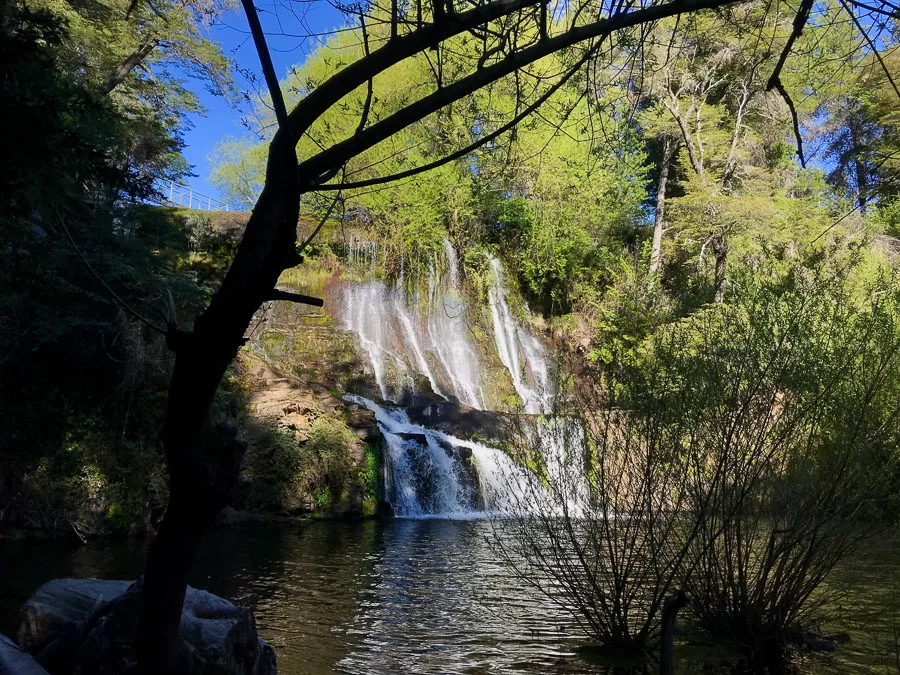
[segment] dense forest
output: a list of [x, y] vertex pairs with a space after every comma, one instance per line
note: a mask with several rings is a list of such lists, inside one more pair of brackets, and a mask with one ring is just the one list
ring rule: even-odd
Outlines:
[[[717, 1], [529, 3], [522, 0], [332, 5], [343, 25], [317, 33], [303, 23], [317, 3], [232, 4], [189, 0], [13, 0], [0, 6], [0, 105], [8, 122], [0, 162], [0, 537], [10, 540], [49, 535], [85, 544], [108, 537], [150, 537], [143, 595], [123, 648], [142, 672], [180, 672], [176, 643], [188, 579], [204, 534], [215, 522], [446, 515], [438, 489], [445, 454], [453, 466], [454, 504], [489, 521], [490, 551], [518, 581], [564, 609], [578, 635], [666, 671], [672, 664], [672, 626], [679, 608], [700, 631], [736, 643], [750, 670], [777, 672], [804, 650], [834, 649], [846, 641], [825, 635], [829, 575], [873, 537], [894, 538], [900, 512], [900, 106], [897, 7], [889, 3]], [[220, 138], [210, 178], [230, 210], [214, 212], [172, 206], [162, 185], [189, 183], [194, 171], [183, 156], [204, 88], [243, 114], [245, 134]], [[280, 20], [294, 20], [310, 41], [280, 83], [265, 39], [294, 35]], [[260, 61], [241, 64], [213, 38], [210, 26], [239, 22]], [[399, 497], [400, 464], [433, 453], [412, 497]], [[119, 672], [80, 653], [58, 672]]]

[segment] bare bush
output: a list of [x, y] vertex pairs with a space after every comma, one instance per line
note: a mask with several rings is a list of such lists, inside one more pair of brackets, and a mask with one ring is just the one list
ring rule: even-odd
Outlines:
[[862, 530], [850, 527], [865, 501], [876, 497], [870, 462], [896, 414], [891, 395], [897, 384], [897, 328], [887, 300], [877, 306], [857, 306], [847, 294], [846, 272], [811, 272], [801, 266], [745, 290], [731, 305], [711, 307], [659, 330], [642, 348], [636, 365], [612, 379], [596, 377], [583, 382], [550, 419], [520, 416], [507, 435], [510, 455], [538, 478], [526, 479], [510, 470], [502, 501], [510, 517], [496, 522], [495, 546], [521, 578], [573, 613], [586, 635], [602, 643], [634, 651], [645, 649], [657, 637], [663, 597], [674, 587], [688, 587], [704, 620], [747, 638], [788, 634], [814, 605], [810, 597], [836, 562], [850, 549]]
[[698, 526], [696, 566], [687, 583], [704, 624], [734, 637], [760, 659], [771, 664], [782, 662], [787, 643], [802, 642], [821, 620], [825, 594], [816, 591], [837, 563], [871, 530], [873, 508], [890, 488], [880, 477], [885, 450], [893, 444], [898, 410], [896, 388], [900, 378], [896, 305], [889, 286], [856, 300], [848, 293], [845, 274], [809, 275], [799, 270], [783, 284], [758, 288], [755, 300], [742, 308], [736, 327], [747, 340], [770, 342], [784, 358], [760, 360], [770, 374], [768, 387], [758, 393], [772, 402], [760, 408], [740, 407], [729, 424], [721, 426], [721, 439], [757, 438], [768, 447], [763, 461], [751, 454], [736, 452], [727, 478], [707, 502], [711, 507], [693, 512]]

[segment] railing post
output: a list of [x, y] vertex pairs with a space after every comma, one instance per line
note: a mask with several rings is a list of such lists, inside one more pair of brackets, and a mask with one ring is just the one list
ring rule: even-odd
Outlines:
[[190, 189], [189, 194], [189, 204], [188, 208], [191, 209], [192, 209], [193, 191], [194, 190]]

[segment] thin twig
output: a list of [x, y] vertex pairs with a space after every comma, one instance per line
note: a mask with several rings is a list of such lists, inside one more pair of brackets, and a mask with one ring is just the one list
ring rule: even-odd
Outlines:
[[290, 134], [289, 120], [283, 95], [278, 80], [257, 12], [252, 0], [241, 0], [243, 8], [245, 12], [267, 85], [272, 101], [279, 127]]
[[424, 165], [393, 174], [359, 181], [320, 185], [315, 187], [313, 191], [326, 191], [361, 188], [400, 180], [432, 170], [450, 162], [465, 156], [497, 138], [519, 124], [522, 120], [534, 112], [568, 81], [589, 59], [596, 51], [597, 47], [592, 47], [579, 62], [534, 102], [501, 127], [463, 148]]
[[323, 216], [314, 230], [303, 243], [298, 250], [298, 255], [301, 255], [317, 235], [331, 214], [335, 206], [342, 198], [340, 191], [334, 198]]

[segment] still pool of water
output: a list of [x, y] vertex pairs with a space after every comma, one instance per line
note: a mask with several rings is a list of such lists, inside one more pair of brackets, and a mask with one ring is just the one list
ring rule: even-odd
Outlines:
[[[317, 522], [218, 529], [209, 535], [198, 560], [191, 583], [253, 609], [261, 635], [275, 646], [280, 673], [500, 673], [523, 672], [611, 673], [610, 667], [582, 657], [575, 620], [509, 572], [489, 546], [490, 522], [401, 519], [358, 523]], [[806, 659], [801, 665], [803, 672], [894, 672], [891, 621], [900, 621], [891, 593], [900, 579], [900, 563], [895, 548], [881, 543], [838, 569], [833, 586], [846, 592], [834, 629], [849, 632], [854, 641], [839, 654]], [[144, 554], [142, 541], [96, 541], [82, 547], [59, 541], [5, 541], [0, 554], [0, 632], [15, 634], [17, 608], [38, 585], [55, 577], [70, 576], [132, 579], [140, 573]], [[714, 668], [695, 646], [684, 645], [677, 672], [728, 672], [733, 668]]]

